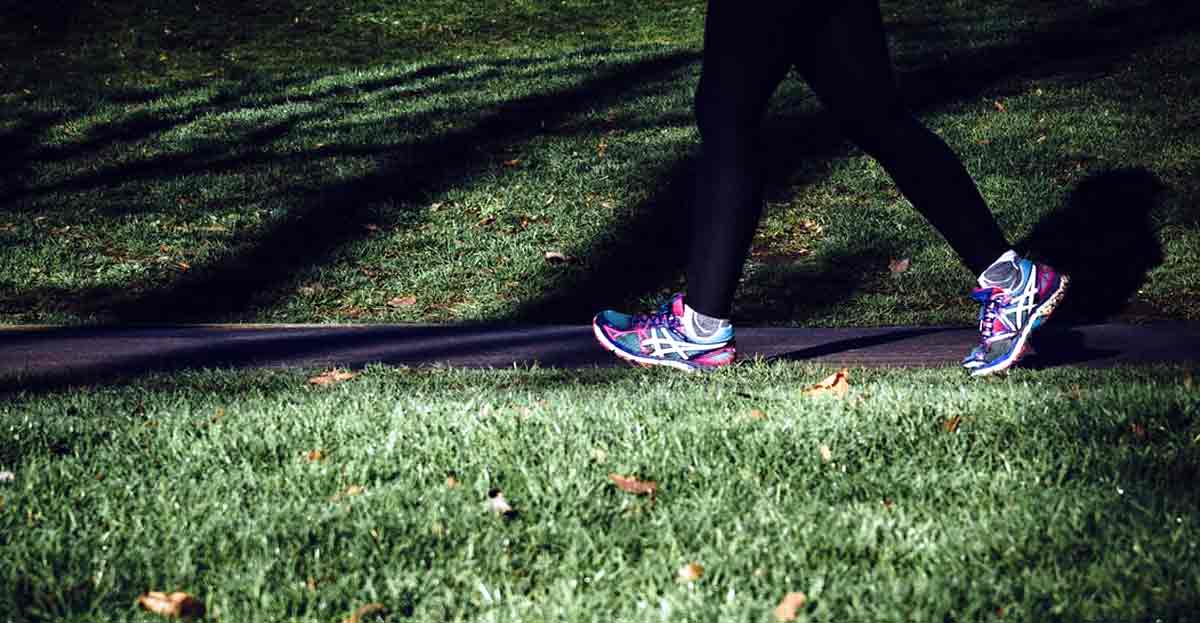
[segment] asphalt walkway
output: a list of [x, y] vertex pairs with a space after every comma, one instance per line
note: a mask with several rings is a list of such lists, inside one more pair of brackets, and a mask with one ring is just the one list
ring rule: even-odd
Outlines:
[[[434, 365], [479, 368], [504, 368], [534, 365], [573, 368], [624, 365], [595, 344], [589, 326], [307, 325], [203, 325], [152, 327], [0, 327], [0, 383], [21, 385], [32, 382], [81, 382], [133, 376], [152, 372], [211, 367], [359, 367], [372, 363], [413, 366]], [[978, 339], [972, 327], [896, 327], [823, 329], [738, 327], [739, 353], [742, 357], [820, 362], [834, 365], [902, 367], [953, 366]], [[1048, 367], [1065, 365], [1106, 366], [1123, 363], [1200, 362], [1200, 323], [1167, 322], [1146, 325], [1102, 324], [1046, 329], [1035, 336], [1034, 351], [1021, 362], [1026, 367]]]

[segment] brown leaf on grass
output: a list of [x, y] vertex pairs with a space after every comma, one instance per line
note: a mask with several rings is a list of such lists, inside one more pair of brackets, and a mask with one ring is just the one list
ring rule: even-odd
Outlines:
[[750, 418], [754, 420], [763, 420], [767, 419], [767, 415], [762, 411], [758, 409], [752, 409], [749, 415]]
[[332, 501], [337, 501], [347, 497], [352, 497], [360, 495], [366, 491], [365, 487], [357, 485], [351, 485], [344, 490], [336, 494], [329, 499]]
[[353, 378], [358, 375], [352, 372], [335, 368], [313, 377], [308, 380], [308, 384], [319, 386], [328, 386], [343, 382]]
[[774, 610], [774, 615], [777, 621], [792, 621], [796, 619], [797, 615], [797, 611], [804, 607], [807, 602], [807, 597], [805, 593], [796, 591], [786, 594]]
[[323, 449], [316, 449], [308, 452], [305, 456], [306, 460], [310, 463], [319, 462], [324, 461], [326, 457]]
[[693, 562], [681, 567], [677, 572], [677, 581], [684, 582], [694, 582], [700, 579], [703, 575], [705, 570], [703, 566], [697, 563]]
[[521, 160], [517, 158], [503, 161], [503, 166], [511, 168], [516, 167], [521, 164]]
[[804, 395], [809, 396], [813, 396], [832, 395], [838, 398], [844, 398], [847, 394], [849, 389], [848, 376], [848, 368], [842, 368], [842, 369], [826, 378], [819, 383], [804, 391]]
[[398, 296], [391, 299], [387, 302], [388, 306], [393, 308], [408, 307], [416, 304], [417, 300], [416, 296], [412, 295], [408, 295], [406, 296]]
[[616, 486], [619, 489], [625, 492], [636, 495], [654, 495], [659, 487], [655, 481], [644, 481], [632, 476], [627, 477], [616, 473], [610, 473], [609, 478]]
[[999, 112], [1006, 112], [1007, 108], [1000, 100], [995, 100], [993, 104], [994, 108]]
[[894, 259], [889, 262], [889, 270], [892, 275], [896, 276], [908, 271], [911, 265], [911, 260], [907, 257], [902, 259]]
[[373, 602], [357, 608], [348, 618], [343, 620], [343, 623], [359, 623], [371, 619], [380, 619], [387, 616], [387, 609], [382, 603]]
[[459, 480], [456, 478], [454, 474], [449, 474], [446, 478], [446, 487], [452, 489], [458, 487], [460, 484]]
[[885, 498], [882, 502], [883, 507], [887, 510], [891, 510], [895, 506], [895, 502], [889, 498]]
[[138, 604], [146, 610], [159, 615], [172, 618], [196, 618], [203, 617], [205, 613], [205, 607], [203, 602], [184, 592], [174, 592], [169, 594], [156, 591], [151, 591], [138, 597]]
[[559, 264], [572, 262], [574, 258], [559, 251], [546, 251], [544, 254], [544, 258], [549, 262], [553, 264]]
[[962, 420], [961, 416], [956, 415], [943, 421], [942, 426], [944, 431], [948, 433], [955, 433], [958, 429]]
[[829, 446], [825, 444], [821, 444], [819, 447], [819, 452], [821, 459], [823, 463], [830, 463], [833, 457], [832, 452]]

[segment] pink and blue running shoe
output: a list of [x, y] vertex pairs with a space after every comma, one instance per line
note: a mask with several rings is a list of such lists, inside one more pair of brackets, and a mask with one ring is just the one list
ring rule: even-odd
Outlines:
[[593, 326], [595, 337], [602, 346], [622, 359], [641, 366], [663, 365], [690, 372], [715, 369], [732, 363], [737, 359], [732, 327], [726, 327], [711, 338], [701, 341], [688, 338], [683, 327], [684, 309], [684, 294], [676, 294], [655, 313], [640, 315], [629, 315], [610, 310], [602, 311], [594, 317]]
[[998, 287], [981, 278], [981, 286], [973, 291], [972, 296], [981, 306], [979, 316], [980, 342], [961, 363], [974, 377], [1002, 372], [1014, 365], [1025, 353], [1031, 333], [1042, 325], [1064, 298], [1070, 279], [1051, 267], [1015, 257], [1013, 263], [1021, 271], [1018, 285], [1010, 288]]

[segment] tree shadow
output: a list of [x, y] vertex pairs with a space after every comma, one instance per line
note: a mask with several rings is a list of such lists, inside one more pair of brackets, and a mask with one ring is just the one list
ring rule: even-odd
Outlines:
[[[372, 206], [385, 203], [414, 213], [423, 199], [460, 184], [491, 163], [491, 151], [484, 146], [505, 146], [536, 135], [585, 109], [613, 103], [633, 85], [661, 80], [695, 61], [694, 53], [677, 52], [610, 68], [576, 86], [509, 100], [468, 129], [448, 132], [424, 141], [377, 151], [383, 165], [377, 173], [331, 186], [309, 190], [298, 187], [287, 190], [289, 195], [302, 198], [286, 219], [273, 224], [249, 249], [196, 268], [163, 288], [128, 296], [99, 311], [117, 322], [176, 321], [198, 321], [236, 317], [256, 306], [269, 306], [280, 296], [279, 287], [307, 269], [329, 263], [344, 246], [367, 235]], [[406, 222], [419, 222], [419, 215], [412, 215]]]
[[1124, 168], [1096, 173], [1083, 180], [1068, 196], [1063, 207], [1045, 217], [1017, 247], [1025, 254], [1047, 263], [1070, 276], [1071, 282], [1068, 295], [1055, 314], [1056, 320], [1070, 322], [1093, 322], [1102, 321], [1120, 313], [1144, 281], [1148, 272], [1163, 262], [1163, 253], [1151, 219], [1167, 188], [1155, 174], [1143, 168]]

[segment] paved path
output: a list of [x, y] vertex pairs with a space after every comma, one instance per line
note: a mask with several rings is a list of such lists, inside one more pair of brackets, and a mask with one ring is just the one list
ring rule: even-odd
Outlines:
[[[622, 365], [594, 343], [589, 326], [516, 327], [397, 325], [204, 325], [200, 326], [81, 328], [31, 327], [0, 328], [0, 384], [21, 384], [32, 380], [68, 382], [109, 378], [199, 367], [356, 367], [375, 362], [411, 366], [434, 365], [504, 368], [537, 364], [546, 367], [598, 367]], [[743, 356], [865, 366], [938, 366], [954, 364], [976, 341], [974, 329], [958, 327], [888, 327], [833, 329], [774, 328], [738, 328], [739, 353]], [[1028, 367], [1068, 365], [1105, 366], [1119, 363], [1200, 362], [1200, 323], [1171, 322], [1146, 325], [1102, 324], [1047, 330], [1036, 335], [1035, 351], [1022, 363]]]

